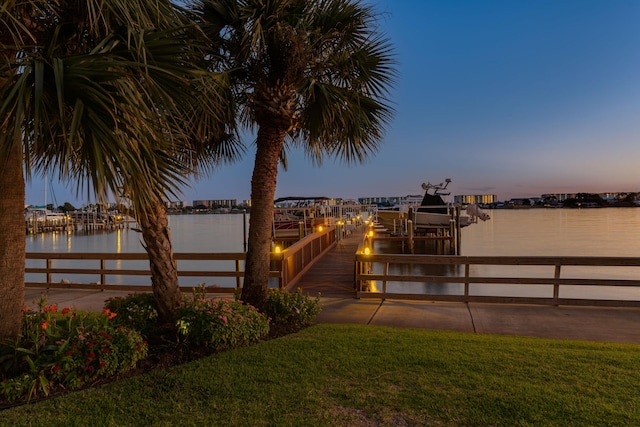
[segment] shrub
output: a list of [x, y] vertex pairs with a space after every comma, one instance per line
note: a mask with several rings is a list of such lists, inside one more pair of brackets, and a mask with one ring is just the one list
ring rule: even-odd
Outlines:
[[67, 307], [59, 312], [56, 305], [46, 305], [44, 299], [40, 303], [37, 311], [24, 310], [22, 334], [17, 338], [0, 343], [0, 397], [10, 400], [24, 398], [28, 400], [41, 394], [48, 395], [53, 387], [62, 386], [73, 389], [93, 380], [131, 369], [147, 354], [147, 346], [138, 332], [112, 323], [117, 314], [106, 309], [101, 313], [77, 313]]
[[204, 346], [215, 351], [225, 350], [247, 345], [257, 341], [269, 333], [269, 323], [267, 318], [252, 306], [243, 304], [239, 301], [228, 299], [213, 299], [207, 298], [202, 290], [195, 290], [193, 297], [185, 297], [177, 312], [177, 319], [178, 333], [187, 340], [190, 345]]
[[116, 297], [106, 300], [105, 304], [105, 308], [118, 315], [114, 320], [116, 324], [139, 331], [147, 338], [154, 325], [158, 315], [153, 294], [149, 293], [140, 293], [138, 294], [130, 294], [124, 297]]
[[310, 325], [321, 310], [319, 295], [314, 299], [302, 294], [301, 288], [294, 293], [290, 293], [283, 289], [271, 289], [268, 294], [265, 306], [265, 312], [270, 318], [273, 324], [284, 325], [292, 329], [304, 327]]

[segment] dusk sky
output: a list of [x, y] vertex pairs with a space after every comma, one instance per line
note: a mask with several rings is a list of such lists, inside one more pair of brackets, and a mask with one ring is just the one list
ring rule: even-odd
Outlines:
[[[421, 182], [437, 183], [451, 177], [451, 194], [496, 194], [499, 201], [515, 197], [535, 197], [545, 193], [640, 191], [640, 0], [504, 0], [500, 1], [428, 0], [371, 0], [381, 14], [381, 28], [395, 46], [399, 75], [391, 96], [396, 113], [386, 132], [381, 150], [364, 165], [346, 166], [339, 161], [327, 160], [322, 167], [314, 167], [301, 151], [289, 153], [289, 171], [279, 171], [276, 197], [293, 196], [364, 197], [421, 194]], [[181, 199], [190, 203], [195, 199], [249, 199], [254, 150], [248, 140], [249, 150], [241, 163], [221, 166], [213, 174], [194, 182]], [[36, 177], [27, 190], [27, 204], [43, 204], [43, 180]], [[55, 184], [55, 203], [73, 202], [78, 207], [89, 201], [76, 199], [73, 192]], [[54, 202], [49, 189], [46, 201]]]

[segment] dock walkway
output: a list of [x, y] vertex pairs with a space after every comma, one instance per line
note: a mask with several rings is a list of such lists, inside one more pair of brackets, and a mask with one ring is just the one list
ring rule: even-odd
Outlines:
[[[314, 296], [320, 293], [323, 310], [316, 319], [316, 323], [354, 324], [455, 331], [473, 333], [481, 333], [612, 342], [640, 343], [640, 308], [585, 307], [507, 304], [472, 303], [363, 299], [355, 300], [354, 279], [354, 266], [355, 252], [361, 238], [360, 233], [353, 233], [325, 254], [323, 258], [307, 271], [296, 285], [306, 294]], [[42, 292], [47, 292], [48, 303], [64, 307], [73, 307], [80, 310], [101, 311], [106, 299], [128, 293], [123, 291], [110, 291], [88, 290], [26, 288], [25, 293], [25, 305], [32, 307], [36, 306]]]

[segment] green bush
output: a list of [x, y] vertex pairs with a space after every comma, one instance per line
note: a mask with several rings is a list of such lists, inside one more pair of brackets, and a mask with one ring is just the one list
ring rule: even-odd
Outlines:
[[321, 310], [320, 300], [318, 295], [315, 299], [303, 294], [300, 288], [295, 293], [290, 293], [283, 289], [271, 289], [268, 294], [265, 306], [265, 312], [273, 324], [286, 325], [291, 328], [299, 328], [309, 326]]
[[211, 299], [206, 297], [202, 291], [196, 291], [192, 297], [185, 297], [177, 312], [177, 320], [178, 332], [190, 345], [203, 346], [215, 351], [225, 350], [247, 345], [257, 341], [269, 333], [269, 323], [267, 318], [253, 307], [230, 299]]
[[149, 293], [139, 293], [137, 294], [130, 294], [124, 297], [116, 297], [108, 299], [105, 303], [105, 308], [118, 315], [114, 320], [116, 324], [142, 332], [143, 336], [148, 337], [150, 332], [153, 328], [158, 315], [153, 294]]
[[105, 308], [102, 313], [78, 313], [67, 307], [59, 312], [56, 305], [46, 305], [43, 299], [37, 311], [24, 310], [22, 333], [18, 338], [0, 343], [0, 397], [9, 400], [24, 398], [28, 400], [41, 394], [48, 395], [53, 387], [60, 386], [71, 389], [79, 387], [93, 380], [129, 370], [147, 355], [147, 346], [139, 332], [115, 324], [111, 321], [118, 315]]

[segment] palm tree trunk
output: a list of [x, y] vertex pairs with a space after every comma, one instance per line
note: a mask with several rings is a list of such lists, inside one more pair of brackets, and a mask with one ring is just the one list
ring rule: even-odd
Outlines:
[[25, 232], [24, 207], [25, 199], [25, 186], [22, 167], [22, 145], [19, 133], [13, 143], [5, 152], [0, 146], [0, 212], [2, 216], [0, 223], [0, 338], [16, 337], [20, 332], [22, 321], [22, 311], [24, 304], [24, 278], [26, 241]]
[[156, 208], [144, 215], [140, 215], [138, 219], [145, 244], [144, 246], [149, 256], [153, 294], [157, 307], [160, 324], [173, 323], [176, 308], [180, 305], [181, 298], [176, 265], [174, 257], [168, 224], [167, 211], [166, 207], [159, 199], [156, 204]]
[[280, 153], [283, 148], [286, 129], [276, 126], [262, 125], [259, 129], [257, 139], [257, 149], [252, 178], [251, 193], [251, 212], [249, 226], [248, 246], [245, 265], [245, 275], [242, 293], [242, 300], [262, 311], [265, 304], [267, 295], [270, 265], [270, 255], [272, 239], [271, 235], [273, 216], [273, 207]]

